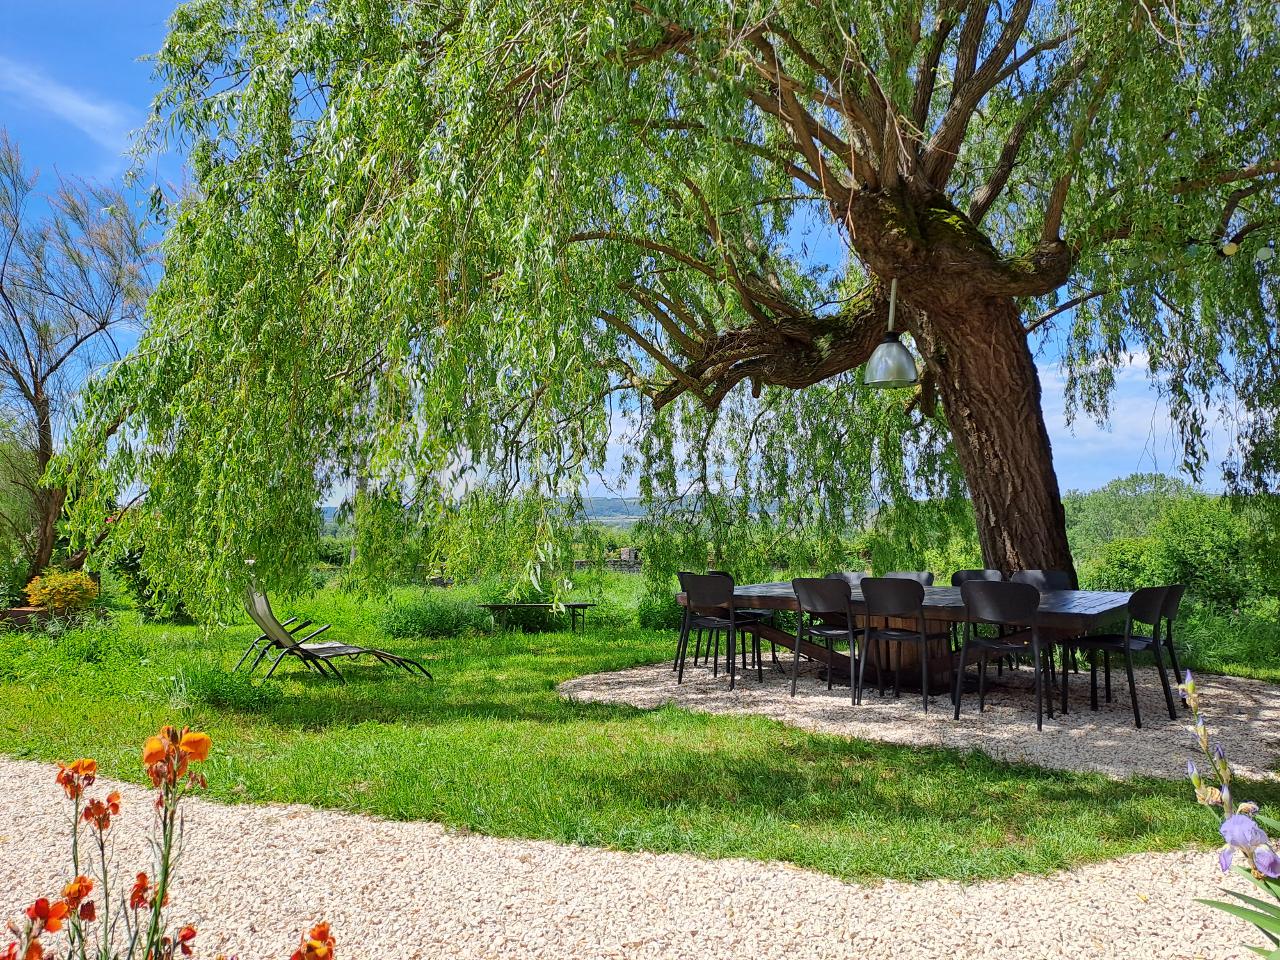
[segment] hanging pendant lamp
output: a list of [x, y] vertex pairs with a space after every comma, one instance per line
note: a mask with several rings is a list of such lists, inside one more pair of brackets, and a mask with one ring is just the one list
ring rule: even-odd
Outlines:
[[897, 277], [891, 281], [888, 329], [885, 337], [874, 350], [865, 367], [864, 382], [873, 388], [888, 389], [910, 386], [918, 382], [918, 371], [914, 357], [900, 341], [900, 334], [894, 330], [896, 305]]

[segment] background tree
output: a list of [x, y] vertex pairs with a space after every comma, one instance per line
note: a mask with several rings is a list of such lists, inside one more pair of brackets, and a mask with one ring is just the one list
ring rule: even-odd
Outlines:
[[[1071, 410], [1106, 419], [1116, 369], [1142, 362], [1167, 395], [1190, 471], [1206, 466], [1206, 434], [1220, 409], [1239, 426], [1226, 470], [1238, 489], [1274, 486], [1278, 474], [1275, 276], [1254, 254], [1277, 233], [1280, 36], [1273, 2], [782, 2], [398, 3], [208, 0], [179, 7], [157, 64], [163, 86], [150, 136], [187, 146], [200, 192], [172, 209], [166, 275], [154, 301], [156, 322], [138, 358], [99, 386], [73, 477], [88, 487], [101, 464], [100, 427], [122, 416], [150, 445], [106, 458], [113, 481], [151, 484], [156, 542], [173, 543], [171, 577], [211, 596], [243, 578], [245, 550], [281, 579], [290, 571], [287, 535], [360, 444], [379, 483], [399, 478], [444, 500], [465, 469], [553, 500], [604, 460], [609, 426], [626, 425], [642, 492], [661, 517], [696, 509], [720, 531], [759, 513], [797, 529], [838, 530], [885, 499], [968, 490], [986, 565], [1072, 568], [1034, 352], [1052, 341], [1064, 357]], [[867, 392], [856, 373], [884, 331], [890, 280], [899, 281], [899, 319], [924, 364], [922, 384], [910, 397]], [[217, 556], [183, 552], [189, 542], [218, 542]]]
[[[72, 423], [77, 390], [91, 369], [122, 357], [118, 335], [139, 331], [150, 283], [148, 271], [151, 262], [142, 224], [133, 216], [129, 203], [116, 188], [60, 177], [48, 195], [36, 194], [37, 176], [25, 170], [18, 147], [0, 129], [0, 419], [5, 425], [0, 458], [7, 495], [0, 499], [0, 522], [6, 535], [22, 546], [27, 580], [41, 572], [52, 559], [66, 496], [65, 487], [44, 482], [45, 471]], [[94, 536], [103, 530], [104, 511], [95, 519]], [[114, 433], [121, 421], [101, 427], [105, 437]]]

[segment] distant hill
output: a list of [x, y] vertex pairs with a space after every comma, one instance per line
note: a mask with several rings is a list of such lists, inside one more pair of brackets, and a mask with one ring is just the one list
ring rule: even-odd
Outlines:
[[584, 514], [590, 519], [607, 525], [628, 526], [632, 525], [644, 516], [643, 508], [637, 499], [629, 499], [618, 497], [586, 497], [583, 501]]

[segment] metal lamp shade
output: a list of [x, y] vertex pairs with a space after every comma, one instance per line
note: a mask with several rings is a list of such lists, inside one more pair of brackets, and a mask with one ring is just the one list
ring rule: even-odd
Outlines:
[[910, 386], [918, 382], [918, 372], [915, 360], [909, 350], [900, 342], [898, 333], [891, 331], [874, 350], [865, 367], [864, 382], [870, 386], [884, 389]]

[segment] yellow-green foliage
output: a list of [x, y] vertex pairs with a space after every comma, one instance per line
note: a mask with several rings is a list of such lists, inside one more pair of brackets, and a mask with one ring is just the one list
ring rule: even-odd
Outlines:
[[51, 570], [33, 579], [26, 587], [26, 593], [30, 603], [35, 606], [57, 611], [78, 610], [89, 606], [98, 596], [99, 586], [89, 575], [81, 571], [55, 571]]

